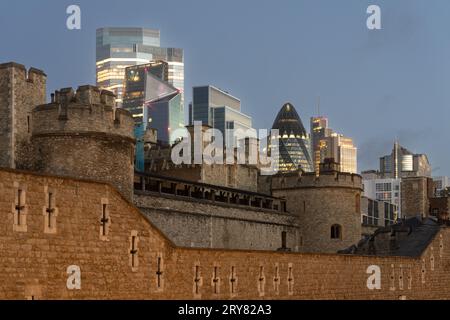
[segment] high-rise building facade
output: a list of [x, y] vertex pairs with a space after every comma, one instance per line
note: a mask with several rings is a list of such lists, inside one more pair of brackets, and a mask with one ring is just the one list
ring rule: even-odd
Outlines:
[[402, 189], [402, 183], [404, 178], [423, 177], [430, 177], [431, 173], [431, 167], [425, 154], [415, 154], [403, 147], [397, 142], [395, 142], [391, 154], [384, 156], [380, 158], [380, 170], [371, 170], [362, 172], [364, 191], [365, 196], [378, 200], [386, 201], [394, 204], [398, 207], [399, 217], [404, 217], [403, 206], [404, 201], [403, 196], [406, 193]]
[[387, 202], [391, 203], [397, 206], [400, 213], [401, 211], [401, 179], [394, 179], [390, 178], [382, 179], [364, 179], [363, 175], [363, 182], [364, 196], [369, 198]]
[[383, 178], [392, 178], [394, 179], [408, 177], [431, 177], [431, 166], [426, 155], [424, 154], [415, 154], [403, 147], [397, 142], [395, 142], [392, 152], [388, 155], [384, 156], [380, 158], [380, 166], [379, 175]]
[[286, 103], [279, 112], [274, 122], [272, 129], [276, 129], [279, 130], [279, 146], [278, 155], [272, 154], [272, 157], [278, 157], [278, 166], [280, 172], [287, 172], [294, 171], [301, 169], [306, 172], [313, 172], [313, 162], [310, 153], [310, 138], [305, 129], [299, 115], [294, 107], [291, 103]]
[[[249, 116], [242, 113], [241, 112], [227, 106], [223, 106], [217, 107], [211, 109], [212, 113], [211, 114], [212, 118], [213, 128], [217, 129], [224, 134], [225, 143], [227, 141], [232, 142], [234, 138], [234, 134], [238, 134], [237, 130], [241, 130], [241, 134], [247, 134], [247, 131], [252, 129], [252, 118]], [[244, 137], [237, 136], [236, 139], [238, 140]], [[239, 142], [238, 141], [234, 141], [235, 145]]]
[[311, 150], [313, 157], [313, 164], [316, 174], [319, 174], [319, 167], [320, 163], [324, 162], [326, 158], [332, 159], [339, 164], [339, 172], [357, 173], [357, 148], [354, 144], [352, 139], [341, 134], [336, 133], [328, 127], [328, 118], [321, 116], [316, 117], [312, 117], [310, 126], [311, 132]]
[[127, 67], [125, 70], [125, 77], [123, 101], [122, 107], [131, 112], [137, 126], [142, 125], [145, 131], [147, 128], [156, 129], [159, 141], [170, 144], [174, 142], [178, 137], [173, 135], [176, 129], [184, 128], [185, 125], [181, 91], [169, 83], [169, 64], [164, 61], [155, 61], [149, 64]]
[[160, 141], [172, 145], [177, 139], [183, 136], [182, 134], [177, 134], [175, 130], [184, 128], [184, 115], [180, 112], [181, 106], [181, 93], [174, 91], [173, 93], [154, 100], [150, 100], [146, 105], [144, 111], [144, 119], [148, 123], [147, 128], [156, 129], [159, 142]]
[[357, 173], [357, 149], [354, 145], [352, 139], [336, 133], [331, 133], [331, 135], [320, 140], [319, 143], [320, 156], [321, 160], [329, 158], [334, 159], [335, 162], [339, 164], [339, 171], [342, 172], [353, 173]]
[[310, 122], [311, 138], [311, 155], [313, 159], [313, 165], [314, 171], [318, 172], [319, 170], [320, 164], [324, 159], [321, 158], [321, 140], [331, 135], [332, 131], [328, 126], [328, 118], [321, 116], [312, 117]]
[[173, 93], [174, 87], [168, 82], [169, 68], [168, 63], [164, 61], [153, 61], [150, 63], [127, 67], [125, 71], [123, 102], [122, 107], [131, 112], [137, 124], [143, 122], [144, 110], [146, 99], [153, 99], [160, 96]]
[[378, 200], [373, 199], [363, 196], [361, 199], [361, 206], [362, 222], [363, 226], [371, 226], [378, 227], [393, 225], [398, 217], [398, 210], [397, 206], [389, 202]]
[[[203, 125], [207, 125], [213, 128], [220, 130], [224, 135], [224, 139], [232, 139], [231, 133], [233, 133], [238, 129], [245, 131], [252, 129], [252, 118], [249, 116], [241, 112], [241, 101], [229, 93], [214, 86], [210, 85], [206, 86], [193, 87], [193, 100], [189, 107], [189, 122], [191, 125], [195, 122], [202, 122]], [[226, 130], [229, 130], [230, 135], [226, 136]]]
[[137, 28], [101, 28], [97, 30], [96, 43], [96, 70], [97, 84], [100, 88], [112, 91], [116, 94], [118, 103], [122, 104], [123, 87], [125, 75], [125, 68], [131, 66], [149, 63], [152, 61], [161, 60], [166, 61], [169, 66], [167, 81], [182, 92], [182, 100], [184, 101], [183, 95], [184, 89], [184, 55], [182, 49], [172, 48], [160, 48], [160, 30]]

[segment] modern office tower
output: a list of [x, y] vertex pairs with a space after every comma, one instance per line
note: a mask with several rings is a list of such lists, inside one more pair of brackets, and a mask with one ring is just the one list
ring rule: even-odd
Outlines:
[[364, 195], [369, 198], [384, 201], [390, 202], [398, 206], [402, 205], [401, 204], [401, 179], [395, 179], [388, 178], [384, 179], [363, 179]]
[[363, 226], [373, 227], [377, 228], [394, 224], [397, 218], [398, 213], [398, 209], [396, 205], [385, 201], [372, 199], [365, 196], [361, 197], [361, 208], [362, 222]]
[[[227, 92], [213, 86], [210, 85], [206, 86], [193, 87], [193, 100], [189, 107], [189, 120], [191, 125], [195, 122], [202, 122], [203, 125], [207, 125], [213, 128], [220, 130], [224, 136], [224, 140], [232, 138], [231, 136], [225, 136], [226, 130], [232, 130], [241, 129], [245, 131], [251, 129], [252, 129], [252, 118], [241, 112], [241, 101]], [[233, 130], [228, 133], [234, 132]]]
[[136, 159], [135, 166], [137, 170], [144, 170], [144, 150], [145, 138], [149, 129], [157, 134], [158, 140], [161, 144], [173, 144], [180, 137], [174, 130], [184, 128], [184, 110], [181, 90], [176, 88], [168, 82], [169, 76], [169, 64], [164, 61], [155, 61], [147, 64], [128, 67], [125, 70], [124, 90], [122, 107], [131, 112], [135, 121], [136, 153]]
[[395, 178], [393, 179], [408, 177], [431, 177], [431, 167], [426, 155], [422, 154], [415, 154], [403, 147], [397, 142], [395, 142], [393, 149], [390, 155], [387, 155], [380, 158], [380, 169], [379, 174], [381, 178]]
[[112, 90], [117, 96], [117, 103], [122, 104], [123, 85], [125, 74], [125, 68], [131, 66], [148, 63], [152, 61], [161, 60], [166, 61], [169, 66], [168, 82], [180, 90], [183, 96], [184, 88], [184, 65], [183, 50], [174, 48], [160, 48], [160, 30], [137, 28], [101, 28], [97, 29], [96, 44], [96, 68], [97, 85], [103, 89]]
[[396, 141], [390, 155], [387, 155], [380, 158], [380, 168], [378, 171], [374, 170], [364, 171], [362, 173], [364, 189], [364, 193], [367, 197], [390, 202], [398, 206], [399, 217], [403, 217], [403, 204], [402, 193], [406, 193], [402, 189], [402, 183], [405, 178], [422, 177], [431, 177], [431, 168], [427, 156], [423, 154], [415, 154], [403, 147]]
[[167, 144], [171, 144], [179, 137], [173, 135], [176, 129], [184, 128], [184, 109], [182, 103], [181, 91], [166, 81], [167, 77], [167, 62], [156, 62], [153, 64], [142, 65], [130, 67], [126, 69], [125, 93], [124, 95], [123, 108], [129, 110], [132, 114], [138, 127], [142, 125], [144, 132], [147, 128], [156, 129], [159, 141]]
[[146, 104], [144, 111], [144, 120], [147, 124], [147, 128], [156, 129], [158, 136], [158, 141], [172, 145], [177, 139], [183, 136], [183, 135], [175, 133], [175, 130], [184, 128], [184, 114], [180, 112], [181, 108], [181, 94], [176, 90], [171, 93], [149, 101]]
[[229, 142], [233, 141], [234, 145], [236, 146], [239, 140], [245, 136], [237, 136], [234, 142], [234, 133], [238, 134], [237, 130], [242, 130], [241, 134], [246, 135], [248, 130], [252, 129], [252, 118], [234, 109], [227, 106], [221, 106], [219, 107], [215, 107], [211, 109], [211, 114], [212, 118], [213, 128], [220, 130], [224, 134], [223, 138], [225, 139], [224, 142], [229, 141]]
[[285, 103], [279, 112], [274, 122], [272, 129], [279, 129], [279, 154], [274, 156], [278, 156], [279, 166], [279, 172], [285, 172], [294, 171], [300, 169], [306, 172], [313, 172], [313, 167], [312, 160], [310, 156], [310, 142], [309, 137], [297, 112], [293, 105], [289, 103]]
[[354, 145], [352, 139], [344, 136], [344, 135], [333, 132], [333, 130], [328, 127], [328, 118], [321, 116], [311, 118], [311, 147], [313, 158], [314, 171], [319, 175], [319, 167], [320, 163], [324, 162], [326, 158], [332, 158], [335, 162], [339, 164], [339, 170], [342, 172], [357, 173], [357, 149]]
[[319, 145], [318, 147], [321, 161], [328, 158], [331, 158], [335, 160], [335, 162], [339, 164], [339, 171], [342, 172], [353, 173], [357, 173], [357, 149], [354, 145], [352, 139], [336, 133], [332, 133], [327, 137], [323, 138], [319, 141]]
[[201, 86], [193, 88], [193, 100], [191, 107], [189, 111], [191, 115], [192, 125], [194, 121], [201, 121], [205, 125], [213, 126], [212, 108], [226, 106], [237, 111], [241, 111], [241, 103], [239, 99], [233, 96], [227, 92], [213, 86], [209, 85], [207, 86]]
[[332, 130], [328, 128], [328, 118], [321, 116], [316, 117], [311, 117], [310, 125], [311, 135], [311, 150], [312, 154], [314, 171], [318, 172], [321, 161], [322, 163], [320, 148], [321, 150], [321, 140], [325, 138], [331, 136]]
[[435, 196], [437, 197], [441, 196], [442, 192], [448, 188], [450, 188], [450, 178], [446, 176], [440, 176], [438, 177], [433, 177], [435, 192]]
[[[144, 64], [135, 66], [127, 67], [125, 71], [123, 102], [122, 107], [131, 112], [137, 124], [142, 123], [144, 112], [144, 106], [146, 98], [146, 93], [151, 95], [153, 100], [155, 95], [157, 96], [164, 95], [165, 91], [169, 91], [171, 94], [173, 86], [168, 82], [169, 68], [168, 63], [164, 61], [155, 61], [148, 64]], [[160, 80], [156, 82], [155, 77]], [[147, 75], [154, 75], [152, 77]], [[149, 89], [152, 92], [148, 92]]]

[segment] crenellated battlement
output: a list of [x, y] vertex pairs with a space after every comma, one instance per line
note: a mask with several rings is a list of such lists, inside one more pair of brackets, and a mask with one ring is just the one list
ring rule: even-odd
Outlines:
[[13, 73], [16, 79], [19, 79], [24, 81], [36, 83], [37, 82], [46, 82], [47, 75], [41, 70], [32, 67], [27, 70], [25, 66], [21, 64], [13, 62], [6, 63], [0, 64], [0, 74], [5, 73], [11, 74]]
[[315, 173], [303, 173], [301, 171], [293, 173], [276, 175], [272, 177], [272, 190], [304, 188], [339, 188], [343, 187], [347, 188], [362, 189], [362, 178], [360, 175], [333, 171], [321, 173], [318, 177]]
[[75, 92], [72, 88], [64, 88], [56, 91], [52, 96], [52, 103], [66, 104], [71, 103], [76, 103], [89, 105], [94, 104], [102, 104], [107, 106], [114, 107], [115, 105], [115, 95], [111, 92], [107, 90], [100, 90], [98, 87], [89, 85], [79, 86]]
[[32, 135], [38, 135], [54, 133], [99, 133], [123, 136], [134, 140], [134, 121], [130, 113], [123, 109], [117, 109], [114, 107], [115, 97], [113, 93], [93, 86], [85, 85], [87, 86], [80, 86], [76, 91], [71, 88], [64, 88], [55, 92], [50, 103], [38, 106], [33, 109], [32, 116]]

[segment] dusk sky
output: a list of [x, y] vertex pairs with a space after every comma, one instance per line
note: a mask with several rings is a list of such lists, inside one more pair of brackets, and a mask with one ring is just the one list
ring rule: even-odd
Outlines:
[[[450, 0], [401, 0], [391, 1], [373, 0], [245, 1], [241, 0], [125, 1], [0, 1], [0, 62], [13, 61], [45, 70], [48, 76], [48, 93], [60, 88], [85, 84], [95, 84], [95, 30], [100, 27], [117, 26], [141, 27], [161, 29], [161, 45], [165, 47], [177, 47], [185, 49], [185, 72], [186, 104], [191, 100], [191, 88], [198, 85], [211, 84], [228, 91], [242, 100], [242, 111], [253, 117], [255, 128], [270, 128], [277, 113], [285, 102], [291, 102], [299, 113], [305, 126], [309, 131], [309, 118], [317, 113], [317, 96], [321, 101], [321, 114], [329, 118], [331, 128], [353, 138], [358, 148], [359, 170], [378, 169], [378, 158], [390, 152], [395, 139], [413, 152], [428, 154], [433, 170], [433, 175], [450, 175], [450, 145], [449, 132], [450, 108]], [[72, 4], [80, 5], [82, 15], [82, 30], [66, 29], [66, 8]], [[382, 30], [368, 30], [366, 26], [367, 8], [371, 4], [380, 5], [382, 12]]]

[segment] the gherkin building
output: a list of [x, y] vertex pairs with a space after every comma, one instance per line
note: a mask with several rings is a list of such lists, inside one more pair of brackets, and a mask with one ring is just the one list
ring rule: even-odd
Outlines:
[[306, 172], [313, 172], [312, 160], [310, 154], [310, 139], [296, 110], [292, 104], [286, 103], [281, 109], [276, 118], [273, 125], [273, 129], [279, 129], [279, 161], [279, 172], [285, 172], [294, 171], [300, 169]]

